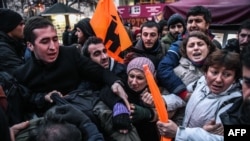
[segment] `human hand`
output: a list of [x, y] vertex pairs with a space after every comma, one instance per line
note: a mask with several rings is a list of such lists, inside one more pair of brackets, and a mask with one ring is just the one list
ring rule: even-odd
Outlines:
[[54, 120], [61, 121], [65, 121], [73, 124], [77, 126], [79, 126], [81, 124], [88, 123], [86, 122], [91, 122], [91, 121], [87, 115], [86, 115], [81, 111], [75, 108], [72, 105], [68, 104], [64, 104], [66, 105], [56, 106], [54, 110], [54, 113], [49, 114], [48, 117], [49, 118], [50, 118]]
[[48, 103], [53, 103], [53, 101], [51, 97], [52, 94], [57, 93], [60, 97], [64, 97], [63, 96], [61, 93], [61, 92], [54, 90], [45, 95], [45, 101], [50, 102]]
[[151, 107], [154, 107], [154, 103], [153, 98], [151, 94], [152, 93], [149, 93], [147, 88], [142, 92], [141, 97], [142, 101], [147, 105]]
[[167, 123], [165, 122], [159, 121], [155, 124], [157, 124], [157, 128], [160, 134], [160, 135], [170, 138], [174, 138], [176, 135], [178, 127], [177, 124], [176, 124], [171, 120], [170, 119]]
[[152, 118], [152, 116], [155, 116], [151, 114], [154, 112], [151, 112], [149, 108], [144, 107], [134, 104], [132, 104], [130, 105], [131, 109], [131, 113], [130, 117], [133, 123], [134, 122], [140, 121], [145, 119], [148, 120]]
[[212, 120], [208, 122], [203, 126], [203, 129], [213, 134], [215, 134], [223, 136], [224, 134], [224, 128], [222, 124], [221, 123], [217, 123], [216, 125], [215, 120]]
[[112, 91], [120, 97], [124, 102], [127, 108], [130, 110], [130, 105], [128, 99], [128, 97], [122, 86], [117, 82], [115, 82], [111, 87]]
[[15, 141], [15, 136], [22, 130], [28, 127], [29, 125], [29, 121], [24, 121], [26, 122], [22, 122], [18, 124], [16, 124], [9, 128], [10, 132], [11, 141]]

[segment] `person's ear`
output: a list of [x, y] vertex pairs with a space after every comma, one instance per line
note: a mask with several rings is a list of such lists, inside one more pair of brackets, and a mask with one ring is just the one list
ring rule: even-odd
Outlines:
[[32, 43], [31, 42], [27, 42], [27, 46], [30, 50], [31, 51], [35, 50], [34, 49], [34, 47]]
[[210, 23], [206, 23], [206, 26], [205, 24], [207, 31], [209, 29], [210, 25]]

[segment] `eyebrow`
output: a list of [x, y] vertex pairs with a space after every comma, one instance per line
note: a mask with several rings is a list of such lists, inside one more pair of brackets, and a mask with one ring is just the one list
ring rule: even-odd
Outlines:
[[250, 77], [244, 77], [243, 75], [243, 79], [246, 81], [250, 82]]

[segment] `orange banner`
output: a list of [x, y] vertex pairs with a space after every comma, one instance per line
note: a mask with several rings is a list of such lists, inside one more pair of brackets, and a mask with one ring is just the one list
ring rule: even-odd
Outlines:
[[106, 47], [108, 51], [107, 53], [113, 58], [117, 61], [123, 63], [122, 51], [126, 50], [126, 49], [132, 45], [132, 43], [124, 26], [119, 16], [116, 8], [114, 4], [113, 0], [99, 0], [97, 7], [90, 22], [91, 25], [96, 35], [97, 36], [103, 39], [105, 47]]
[[[168, 122], [168, 115], [166, 107], [164, 101], [162, 97], [159, 89], [156, 83], [152, 73], [149, 69], [147, 64], [145, 64], [144, 66], [143, 64], [144, 73], [146, 77], [149, 88], [152, 95], [153, 99], [156, 109], [156, 110], [158, 114], [159, 120], [163, 122]], [[161, 136], [161, 141], [171, 141], [171, 138], [167, 138], [163, 136]]]

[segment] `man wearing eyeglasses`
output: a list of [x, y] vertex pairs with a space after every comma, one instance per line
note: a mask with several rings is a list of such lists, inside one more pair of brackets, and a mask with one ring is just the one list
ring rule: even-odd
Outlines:
[[[241, 83], [242, 85], [243, 99], [243, 103], [247, 104], [248, 109], [249, 108], [248, 112], [250, 109], [250, 56], [249, 58], [250, 54], [250, 44], [247, 45], [249, 46], [244, 47], [243, 50], [241, 58], [242, 62], [242, 79]], [[249, 114], [247, 118], [248, 120], [248, 124], [250, 124], [250, 116]]]
[[242, 92], [243, 94], [241, 99], [237, 100], [231, 108], [220, 116], [223, 124], [226, 125], [250, 125], [250, 83], [250, 45], [248, 45], [243, 48], [241, 56], [242, 68], [242, 79], [240, 80], [242, 87]]
[[23, 32], [24, 26], [24, 22], [22, 16], [16, 12], [9, 9], [0, 8], [0, 59], [0, 71], [5, 71], [11, 74], [12, 74], [15, 69], [21, 65], [24, 64], [24, 52], [26, 47], [25, 46], [23, 41], [24, 37]]

